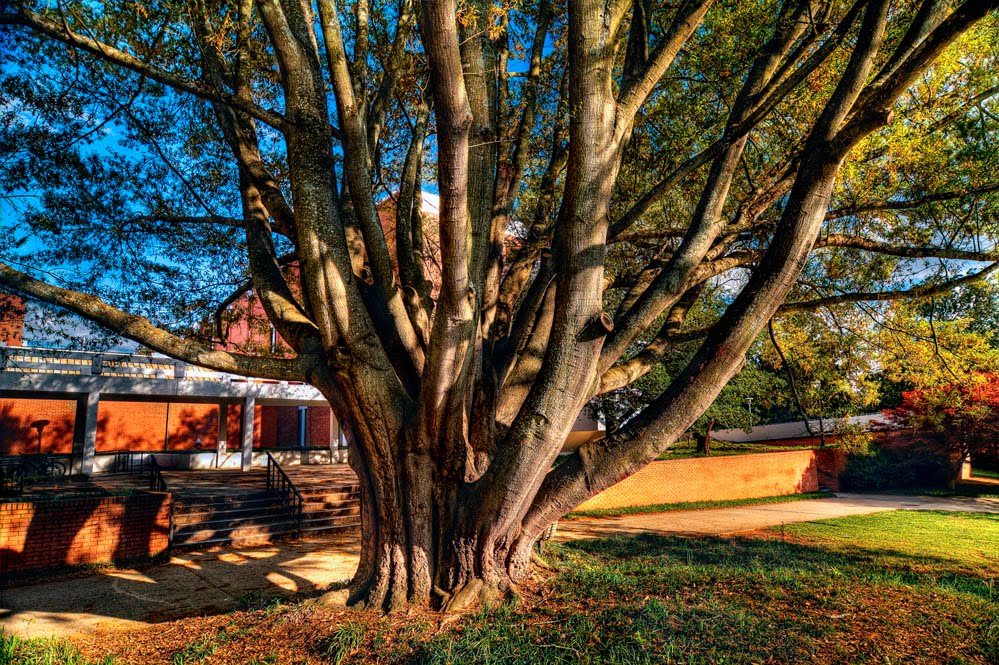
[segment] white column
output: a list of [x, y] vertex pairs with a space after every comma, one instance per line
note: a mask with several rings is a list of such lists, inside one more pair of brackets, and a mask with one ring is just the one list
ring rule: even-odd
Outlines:
[[330, 462], [334, 463], [339, 461], [339, 455], [338, 451], [339, 441], [339, 423], [332, 409], [326, 409], [330, 419], [329, 432], [329, 439], [328, 443], [330, 452]]
[[220, 465], [226, 453], [227, 445], [228, 421], [227, 415], [228, 413], [228, 408], [226, 404], [218, 404], [218, 419], [219, 417], [216, 457], [216, 466]]
[[348, 462], [348, 443], [342, 428], [338, 425], [337, 429], [338, 433], [339, 457], [339, 462], [344, 463]]
[[300, 450], [306, 448], [307, 432], [308, 421], [307, 420], [307, 406], [299, 406], [297, 414], [298, 418], [297, 423], [297, 445]]
[[98, 421], [99, 391], [87, 393], [86, 402], [83, 445], [80, 471], [82, 475], [89, 477], [93, 474], [96, 450], [96, 441]]
[[252, 452], [254, 428], [255, 396], [249, 396], [245, 398], [243, 409], [241, 468], [243, 472], [247, 471], [251, 468], [252, 462]]

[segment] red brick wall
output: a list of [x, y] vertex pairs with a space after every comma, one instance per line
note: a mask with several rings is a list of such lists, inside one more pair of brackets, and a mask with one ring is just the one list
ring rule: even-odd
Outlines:
[[150, 403], [103, 400], [99, 401], [96, 451], [103, 452], [125, 450], [154, 451], [163, 449], [166, 431], [167, 403]]
[[659, 504], [756, 498], [814, 491], [819, 489], [818, 467], [819, 461], [818, 451], [808, 450], [770, 453], [656, 461], [580, 505], [577, 509], [586, 510]]
[[0, 346], [20, 346], [22, 341], [24, 321], [26, 310], [24, 301], [19, 297], [7, 294], [0, 294]]
[[333, 423], [332, 412], [330, 408], [322, 407], [310, 407], [307, 412], [306, 435], [306, 443], [310, 446], [326, 447], [329, 445]]
[[[152, 451], [163, 450], [165, 442], [169, 450], [192, 450], [196, 448], [197, 439], [201, 439], [203, 450], [215, 450], [218, 438], [218, 406], [214, 404], [182, 403], [159, 403], [101, 400], [98, 411], [97, 451], [140, 450]], [[229, 409], [235, 411], [238, 419], [240, 409]], [[237, 442], [239, 433], [237, 428], [236, 435]]]
[[258, 407], [255, 415], [259, 414], [260, 422], [260, 441], [263, 446], [269, 448], [274, 447], [277, 436], [277, 420], [274, 416], [273, 410], [278, 407], [271, 407], [265, 406], [263, 407]]
[[49, 424], [42, 429], [41, 448], [44, 453], [70, 454], [72, 450], [77, 401], [71, 400], [26, 399], [0, 399], [0, 455], [32, 454], [38, 452], [38, 431], [30, 426], [33, 421], [48, 420]]
[[226, 405], [227, 437], [227, 449], [238, 450], [241, 445], [241, 432], [242, 410], [241, 406], [237, 405]]
[[[265, 406], [257, 408], [260, 424], [260, 433], [254, 447], [274, 448], [279, 447], [298, 447], [299, 410], [297, 406]], [[306, 446], [328, 447], [332, 423], [332, 413], [329, 408], [319, 407], [308, 407], [306, 414]]]
[[[279, 334], [274, 337], [275, 347], [271, 350], [273, 329], [259, 298], [251, 292], [234, 303], [225, 314], [226, 342], [219, 347], [225, 350], [257, 354], [291, 355], [291, 348]], [[298, 292], [298, 279], [297, 268], [290, 267], [283, 270], [293, 292]]]
[[[123, 450], [161, 451], [166, 441], [168, 450], [194, 450], [200, 437], [202, 450], [213, 450], [217, 447], [219, 413], [217, 404], [181, 403], [158, 403], [102, 399], [98, 411], [97, 452], [110, 452]], [[37, 431], [31, 428], [29, 423], [42, 419], [51, 421], [43, 430], [42, 452], [70, 454], [72, 449], [77, 402], [70, 400], [22, 399], [0, 399], [0, 456], [33, 453], [37, 451]], [[254, 449], [298, 445], [298, 408], [294, 406], [256, 406], [254, 416]], [[307, 445], [326, 446], [329, 440], [332, 416], [329, 408], [313, 407], [308, 410], [306, 436]], [[242, 405], [226, 405], [228, 447], [235, 450], [241, 447]]]
[[840, 477], [846, 465], [846, 453], [842, 450], [838, 448], [823, 448], [814, 451], [817, 462], [817, 471], [818, 483], [820, 488], [835, 491], [840, 490]]
[[214, 404], [196, 404], [170, 403], [167, 426], [168, 436], [168, 450], [191, 450], [198, 449], [197, 440], [201, 440], [200, 450], [215, 450], [217, 446], [219, 421], [218, 416], [218, 406]]
[[70, 498], [18, 503], [0, 503], [0, 573], [34, 570], [70, 565], [89, 564], [152, 557], [166, 550], [169, 544], [170, 494], [141, 493], [129, 496]]
[[273, 448], [278, 447], [296, 447], [298, 443], [298, 408], [294, 406], [264, 406], [258, 408], [260, 423], [260, 435], [255, 443], [255, 447]]

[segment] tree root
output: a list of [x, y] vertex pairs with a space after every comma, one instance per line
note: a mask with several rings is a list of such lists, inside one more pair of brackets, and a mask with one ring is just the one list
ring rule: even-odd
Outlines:
[[488, 606], [504, 600], [509, 596], [510, 590], [509, 585], [497, 584], [488, 584], [478, 578], [473, 578], [453, 592], [442, 604], [441, 611], [447, 614], [466, 612], [479, 606]]
[[348, 607], [348, 603], [350, 594], [348, 589], [337, 589], [328, 591], [317, 597], [312, 601], [317, 605], [325, 607], [344, 608]]
[[556, 568], [543, 559], [538, 553], [532, 551], [530, 558], [531, 563], [547, 571], [555, 571]]

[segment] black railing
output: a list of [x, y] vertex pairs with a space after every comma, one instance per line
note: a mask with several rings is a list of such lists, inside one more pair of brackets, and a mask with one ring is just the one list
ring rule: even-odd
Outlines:
[[149, 455], [149, 467], [150, 473], [149, 488], [151, 491], [164, 492], [168, 491], [167, 483], [162, 473], [162, 470], [157, 461], [154, 455]]
[[7, 460], [0, 460], [0, 497], [7, 496], [18, 496], [23, 493], [24, 483], [24, 477], [20, 472], [20, 462], [11, 462]]
[[[162, 469], [156, 459], [155, 455], [148, 455], [149, 482], [149, 489], [153, 491], [165, 493], [169, 491], [165, 478], [162, 473]], [[169, 500], [170, 507], [168, 533], [168, 543], [172, 546], [174, 541], [175, 531], [174, 508], [174, 502]], [[143, 460], [144, 465], [147, 460]]]
[[25, 483], [43, 481], [68, 475], [66, 464], [47, 454], [39, 455], [12, 457], [0, 459], [0, 493], [7, 495], [19, 495], [23, 493]]
[[296, 526], [296, 535], [300, 536], [304, 500], [300, 492], [270, 452], [267, 452], [267, 491], [281, 494], [283, 506], [294, 514]]
[[127, 473], [131, 475], [144, 473], [148, 468], [154, 458], [151, 454], [143, 452], [119, 451], [113, 454], [111, 471], [114, 473]]

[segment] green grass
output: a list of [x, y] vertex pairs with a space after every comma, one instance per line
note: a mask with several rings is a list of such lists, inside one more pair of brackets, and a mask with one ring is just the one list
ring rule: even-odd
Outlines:
[[999, 471], [995, 471], [983, 469], [973, 469], [972, 474], [972, 478], [977, 477], [999, 480]]
[[190, 665], [196, 663], [201, 663], [216, 653], [220, 647], [231, 641], [240, 639], [249, 634], [250, 630], [246, 629], [234, 629], [230, 626], [218, 630], [215, 634], [207, 636], [193, 642], [172, 656], [172, 665]]
[[0, 628], [0, 665], [120, 665], [114, 658], [106, 658], [95, 661], [84, 658], [72, 644], [66, 641], [52, 638], [46, 639], [24, 639], [9, 633]]
[[333, 665], [341, 665], [349, 659], [352, 653], [360, 647], [364, 640], [364, 625], [348, 622], [334, 629], [334, 630], [322, 647], [321, 651], [327, 661]]
[[813, 450], [816, 446], [797, 446], [783, 445], [779, 446], [755, 443], [746, 443], [730, 442], [714, 439], [711, 443], [711, 455], [706, 455], [697, 452], [695, 441], [691, 440], [678, 442], [673, 446], [661, 453], [657, 459], [664, 460], [686, 459], [713, 456], [725, 456], [806, 450]]
[[775, 662], [830, 663], [995, 663], [999, 657], [999, 593], [992, 547], [999, 541], [999, 517], [949, 513], [891, 513], [801, 526], [792, 543], [779, 538], [779, 529], [769, 538], [706, 538], [654, 537], [576, 542], [557, 546], [555, 562], [561, 569], [545, 602], [529, 609], [508, 605], [473, 616], [459, 631], [433, 639], [418, 655], [419, 663], [536, 663], [540, 664], [601, 663], [744, 663]]
[[826, 491], [814, 492], [746, 499], [678, 503], [656, 504], [616, 508], [598, 509], [571, 512], [565, 516], [569, 519], [591, 517], [605, 517], [678, 511], [707, 509], [764, 504], [776, 504], [804, 500], [828, 498], [834, 495]]
[[968, 570], [999, 577], [999, 515], [971, 513], [943, 513], [927, 511], [891, 511], [872, 515], [847, 517], [830, 520], [791, 524], [779, 528], [780, 533], [804, 539], [831, 553], [870, 556], [874, 565], [904, 563], [910, 566], [945, 571]]
[[912, 496], [929, 496], [945, 498], [952, 497], [967, 497], [989, 499], [999, 499], [999, 495], [993, 487], [971, 484], [959, 484], [956, 488], [952, 489], [937, 487], [907, 487], [891, 488], [879, 491], [871, 491], [865, 493], [878, 494]]

